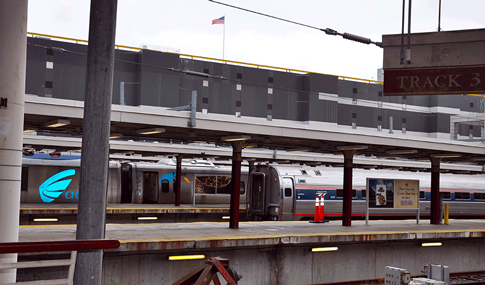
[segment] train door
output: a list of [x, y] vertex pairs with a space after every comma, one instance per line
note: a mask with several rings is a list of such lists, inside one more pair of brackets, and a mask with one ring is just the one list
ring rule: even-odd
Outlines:
[[289, 216], [290, 221], [291, 220], [293, 216], [294, 198], [294, 186], [293, 179], [289, 177], [282, 178], [283, 194], [282, 192], [283, 204], [282, 210], [281, 212], [283, 220], [289, 220], [285, 218], [285, 216]]
[[250, 177], [250, 206], [249, 204], [251, 214], [264, 215], [265, 209], [264, 199], [266, 175], [263, 173], [252, 173]]
[[132, 203], [133, 187], [132, 171], [132, 167], [130, 164], [126, 163], [122, 163], [121, 166], [121, 198], [120, 203]]
[[158, 172], [143, 172], [143, 203], [146, 204], [156, 204], [158, 203], [159, 189], [158, 184], [159, 186], [158, 179]]

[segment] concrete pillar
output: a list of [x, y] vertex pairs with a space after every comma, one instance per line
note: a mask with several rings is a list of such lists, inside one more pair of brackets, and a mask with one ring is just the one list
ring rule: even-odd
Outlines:
[[[0, 112], [0, 242], [18, 242], [19, 219], [22, 154], [22, 148], [24, 113], [25, 78], [26, 70], [27, 20], [28, 0], [2, 0], [0, 4], [0, 95], [1, 99]], [[16, 270], [0, 270], [0, 283], [14, 283], [16, 279]], [[17, 262], [17, 254], [5, 254], [0, 256], [0, 263]]]
[[232, 141], [233, 154], [232, 159], [232, 164], [231, 181], [232, 187], [230, 203], [230, 224], [229, 228], [238, 229], [239, 219], [240, 190], [241, 170], [242, 153], [242, 149], [243, 141]]
[[441, 158], [430, 158], [431, 162], [431, 204], [430, 223], [436, 225], [440, 224], [440, 191], [439, 187], [440, 179], [440, 166]]
[[175, 201], [175, 206], [180, 206], [181, 193], [181, 189], [182, 179], [181, 180], [182, 169], [181, 167], [182, 163], [183, 155], [178, 155], [176, 158], [176, 182]]
[[[80, 188], [76, 236], [76, 240], [95, 239], [105, 239], [106, 203], [106, 195], [108, 178], [109, 158], [109, 139], [114, 67], [114, 53], [117, 0], [91, 0], [88, 53], [87, 58], [85, 99], [84, 104], [83, 136], [82, 145]], [[74, 281], [75, 285], [101, 284], [103, 251], [98, 249], [97, 251], [83, 251], [78, 253]]]
[[353, 164], [353, 157], [356, 150], [343, 150], [344, 158], [344, 167], [343, 190], [343, 195], [342, 226], [351, 226], [352, 212], [352, 186]]

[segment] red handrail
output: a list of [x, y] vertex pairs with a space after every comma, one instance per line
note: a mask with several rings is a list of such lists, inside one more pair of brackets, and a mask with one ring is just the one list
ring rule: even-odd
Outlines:
[[120, 246], [120, 242], [117, 240], [105, 239], [107, 240], [73, 240], [65, 241], [43, 242], [24, 242], [4, 243], [0, 243], [0, 254], [19, 253], [44, 252], [61, 251], [82, 251], [91, 250], [114, 249], [118, 248]]

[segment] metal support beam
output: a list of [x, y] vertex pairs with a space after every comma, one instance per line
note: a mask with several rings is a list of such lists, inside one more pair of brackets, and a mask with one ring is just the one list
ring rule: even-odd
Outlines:
[[182, 166], [181, 168], [183, 156], [179, 154], [176, 158], [176, 177], [175, 202], [175, 206], [180, 206], [181, 200], [180, 202], [181, 196], [181, 188], [182, 180], [181, 176], [182, 172]]
[[343, 216], [342, 221], [342, 226], [351, 226], [352, 210], [352, 189], [353, 157], [356, 151], [351, 149], [352, 150], [343, 150], [344, 158], [344, 167], [343, 190], [343, 208], [342, 212]]
[[440, 224], [440, 191], [439, 187], [440, 173], [440, 166], [441, 158], [430, 158], [431, 164], [431, 207], [430, 220], [430, 224], [434, 224], [436, 225]]
[[239, 219], [240, 190], [241, 171], [242, 151], [243, 141], [233, 141], [232, 144], [233, 151], [232, 162], [231, 183], [232, 187], [230, 203], [230, 228], [234, 229], [238, 229]]
[[[0, 1], [0, 95], [1, 99], [0, 110], [0, 230], [0, 243], [7, 242], [18, 242], [19, 218], [20, 198], [22, 159], [22, 145], [24, 118], [24, 107], [27, 43], [27, 1], [13, 0]], [[16, 269], [0, 270], [0, 283], [16, 283]], [[17, 261], [17, 253], [0, 254], [0, 263], [13, 263]]]
[[[82, 149], [79, 204], [78, 209], [76, 240], [96, 239], [104, 239], [105, 233], [106, 209], [106, 195], [108, 179], [109, 155], [109, 140], [113, 83], [117, 0], [91, 0], [89, 38], [86, 73], [86, 89], [85, 94]], [[102, 249], [80, 253], [77, 258], [74, 284], [78, 285], [101, 284], [103, 253]]]
[[195, 127], [196, 125], [196, 116], [197, 98], [197, 91], [193, 89], [192, 93], [190, 107], [191, 115], [191, 119], [188, 124], [188, 126]]
[[195, 127], [196, 125], [196, 118], [197, 98], [197, 90], [193, 90], [192, 93], [191, 97], [191, 101], [188, 105], [180, 106], [168, 109], [171, 110], [180, 111], [184, 111], [189, 110], [191, 113], [191, 118], [187, 125], [191, 127]]

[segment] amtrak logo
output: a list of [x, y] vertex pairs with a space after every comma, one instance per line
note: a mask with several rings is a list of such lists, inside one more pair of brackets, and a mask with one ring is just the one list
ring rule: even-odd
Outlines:
[[162, 176], [160, 180], [160, 182], [161, 184], [163, 180], [167, 180], [169, 182], [174, 182], [174, 177], [176, 176], [176, 172], [171, 172], [173, 173], [168, 173]]
[[43, 183], [39, 186], [39, 190], [40, 196], [43, 202], [48, 203], [54, 201], [54, 199], [58, 198], [69, 185], [72, 179], [60, 180], [69, 176], [75, 175], [75, 169], [70, 169], [58, 173], [49, 178]]

